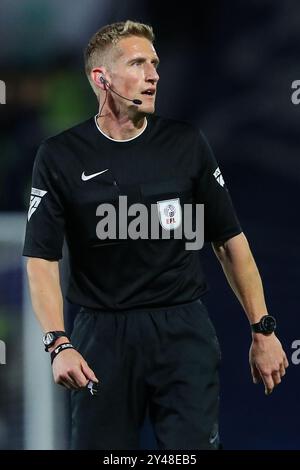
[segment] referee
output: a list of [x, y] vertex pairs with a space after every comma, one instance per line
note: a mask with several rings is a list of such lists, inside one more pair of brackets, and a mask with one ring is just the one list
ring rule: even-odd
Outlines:
[[[32, 189], [23, 255], [28, 257], [27, 268], [33, 307], [44, 333], [44, 349], [50, 353], [55, 382], [71, 390], [72, 418], [72, 449], [137, 449], [140, 429], [148, 406], [159, 449], [217, 449], [221, 446], [218, 431], [218, 412], [220, 351], [214, 328], [202, 300], [207, 289], [200, 263], [199, 249], [188, 249], [186, 232], [180, 237], [174, 235], [184, 222], [198, 229], [196, 206], [204, 205], [204, 241], [211, 243], [232, 289], [241, 303], [251, 326], [250, 368], [254, 382], [262, 381], [267, 395], [279, 384], [289, 362], [275, 333], [276, 321], [267, 311], [260, 276], [236, 215], [220, 169], [203, 134], [187, 123], [163, 118], [153, 114], [159, 76], [157, 70], [159, 60], [153, 44], [154, 36], [151, 26], [129, 21], [104, 26], [91, 39], [85, 52], [85, 65], [87, 76], [99, 102], [99, 111], [96, 116], [44, 141], [39, 148], [33, 168]], [[63, 305], [58, 268], [64, 237], [68, 244], [71, 270], [67, 296], [69, 301], [81, 307], [75, 321], [71, 338], [64, 332]], [[132, 210], [138, 206], [153, 210], [151, 217], [134, 219]], [[159, 236], [150, 236], [148, 222], [153, 225], [157, 215]], [[130, 229], [140, 224], [140, 236], [129, 236]]]

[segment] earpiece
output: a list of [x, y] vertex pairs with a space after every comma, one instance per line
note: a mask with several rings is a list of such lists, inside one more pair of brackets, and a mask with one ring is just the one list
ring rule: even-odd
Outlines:
[[106, 84], [106, 80], [101, 74], [100, 79], [100, 81], [104, 84]]

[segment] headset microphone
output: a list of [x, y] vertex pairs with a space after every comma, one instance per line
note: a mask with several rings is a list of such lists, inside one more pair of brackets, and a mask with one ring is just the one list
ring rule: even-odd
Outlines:
[[106, 85], [112, 92], [116, 94], [120, 97], [124, 99], [132, 102], [136, 105], [141, 105], [142, 103], [142, 101], [138, 99], [130, 99], [120, 94], [113, 89], [108, 82], [103, 76], [100, 76], [100, 81]]

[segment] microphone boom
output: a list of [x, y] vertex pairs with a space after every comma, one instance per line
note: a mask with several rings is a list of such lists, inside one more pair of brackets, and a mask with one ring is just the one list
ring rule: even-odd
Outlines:
[[100, 79], [112, 92], [116, 94], [120, 97], [124, 99], [132, 102], [136, 105], [141, 105], [142, 103], [142, 101], [138, 99], [130, 99], [120, 94], [113, 89], [105, 78], [101, 76]]

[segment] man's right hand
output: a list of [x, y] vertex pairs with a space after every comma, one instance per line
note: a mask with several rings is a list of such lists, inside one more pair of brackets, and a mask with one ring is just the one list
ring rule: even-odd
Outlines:
[[[69, 389], [77, 389], [86, 387], [90, 380], [97, 383], [99, 382], [93, 371], [78, 351], [74, 349], [66, 349], [58, 354], [53, 361], [52, 367], [54, 380], [56, 384], [59, 384]], [[57, 347], [58, 343], [54, 346]]]

